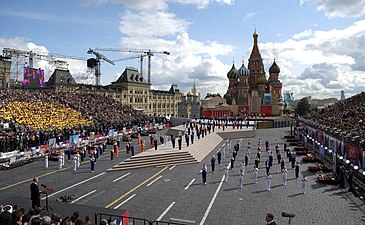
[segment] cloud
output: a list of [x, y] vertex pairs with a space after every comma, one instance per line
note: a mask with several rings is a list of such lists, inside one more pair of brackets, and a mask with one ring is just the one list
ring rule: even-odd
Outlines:
[[365, 0], [316, 0], [315, 3], [317, 7], [317, 10], [322, 11], [329, 17], [358, 17], [364, 15], [365, 9]]
[[126, 35], [130, 36], [134, 36], [147, 38], [152, 37], [161, 37], [167, 35], [174, 35], [178, 33], [186, 30], [190, 23], [184, 20], [176, 18], [176, 15], [172, 13], [162, 11], [150, 12], [143, 11], [136, 13], [128, 10], [125, 14], [121, 19], [120, 26], [120, 31]]
[[169, 7], [168, 6], [167, 2], [175, 2], [181, 4], [194, 5], [198, 8], [201, 9], [206, 8], [210, 3], [215, 2], [224, 5], [233, 5], [235, 1], [233, 0], [82, 0], [83, 3], [87, 5], [92, 5], [115, 4], [119, 4], [123, 5], [128, 8], [133, 9], [140, 11], [154, 11], [165, 10]]
[[[203, 95], [208, 92], [216, 92], [223, 93], [227, 90], [228, 81], [226, 75], [230, 67], [219, 60], [218, 57], [233, 53], [233, 46], [219, 43], [214, 41], [201, 42], [190, 38], [188, 32], [188, 26], [181, 26], [178, 30], [176, 27], [169, 29], [169, 32], [164, 32], [160, 35], [155, 35], [156, 24], [152, 23], [142, 29], [132, 33], [127, 29], [119, 29], [127, 36], [121, 39], [121, 45], [133, 48], [154, 49], [163, 50], [167, 49], [171, 54], [167, 56], [165, 55], [155, 55], [152, 59], [151, 77], [153, 88], [157, 89], [168, 90], [170, 83], [177, 83], [181, 91], [186, 92], [192, 88], [193, 79], [196, 77], [197, 87]], [[167, 17], [163, 16], [153, 22], [160, 24], [178, 24], [179, 19], [174, 16]], [[138, 17], [144, 17], [144, 13], [138, 13], [133, 21], [122, 16], [121, 23], [126, 27], [132, 27], [131, 23], [140, 20]], [[170, 38], [172, 34], [176, 33], [180, 28], [181, 33], [175, 34], [174, 38]], [[145, 37], [148, 33], [148, 38]], [[151, 16], [155, 16], [153, 13]], [[167, 20], [171, 22], [163, 21]]]
[[248, 13], [244, 16], [243, 21], [244, 21], [248, 20], [253, 17], [258, 13], [256, 12], [250, 12], [252, 13]]
[[329, 84], [332, 81], [337, 81], [339, 72], [338, 67], [335, 65], [331, 65], [326, 63], [323, 63], [319, 64], [315, 64], [310, 67], [306, 68], [299, 77], [299, 79], [309, 79], [316, 80], [321, 84], [325, 86]]
[[[339, 97], [339, 87], [347, 93], [356, 94], [355, 90], [365, 89], [365, 52], [360, 50], [365, 48], [365, 20], [360, 20], [343, 29], [323, 30], [314, 29], [310, 31], [306, 30], [285, 41], [276, 43], [268, 42], [258, 44], [265, 63], [265, 67], [267, 72], [275, 53], [276, 61], [281, 70], [279, 77], [283, 83], [283, 91], [289, 91], [294, 92], [296, 98], [305, 96], [309, 94], [317, 98], [326, 97]], [[315, 90], [310, 94], [311, 87]], [[298, 36], [298, 40], [293, 38]]]
[[298, 39], [305, 38], [311, 36], [313, 32], [312, 31], [311, 29], [307, 29], [309, 30], [305, 30], [297, 34], [295, 34], [292, 36], [294, 39]]
[[114, 4], [118, 4], [123, 5], [128, 8], [138, 10], [144, 10], [142, 11], [149, 10], [154, 10], [152, 11], [159, 10], [164, 10], [168, 7], [166, 3], [166, 0], [82, 0], [83, 3], [89, 5], [93, 5]]
[[224, 4], [230, 5], [234, 4], [235, 1], [233, 0], [174, 0], [177, 2], [183, 4], [188, 4], [195, 5], [197, 8], [202, 9], [207, 7], [210, 3], [215, 2], [216, 2], [223, 5]]

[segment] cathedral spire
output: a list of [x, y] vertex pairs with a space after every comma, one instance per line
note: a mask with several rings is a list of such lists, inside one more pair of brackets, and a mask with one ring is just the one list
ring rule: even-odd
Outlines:
[[194, 80], [192, 92], [194, 94], [196, 94], [196, 88], [195, 77]]
[[258, 46], [258, 36], [259, 36], [256, 30], [256, 28], [253, 34], [254, 42], [254, 46], [253, 46], [250, 58], [258, 58], [262, 59], [261, 56]]

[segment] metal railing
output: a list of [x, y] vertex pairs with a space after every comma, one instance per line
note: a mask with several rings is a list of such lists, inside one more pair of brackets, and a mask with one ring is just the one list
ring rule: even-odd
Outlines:
[[117, 225], [180, 225], [195, 224], [195, 221], [186, 220], [182, 220], [171, 218], [169, 222], [165, 221], [156, 221], [148, 220], [143, 218], [139, 218], [126, 216], [110, 214], [102, 213], [95, 213], [94, 217], [95, 219], [95, 225], [99, 225], [100, 223], [103, 219], [107, 220], [108, 224], [110, 224], [113, 222]]

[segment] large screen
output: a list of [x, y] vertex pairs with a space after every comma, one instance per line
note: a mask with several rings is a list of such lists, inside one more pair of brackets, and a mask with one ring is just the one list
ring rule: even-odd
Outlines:
[[44, 70], [26, 67], [25, 67], [23, 71], [23, 85], [27, 88], [38, 88], [43, 87], [44, 83]]

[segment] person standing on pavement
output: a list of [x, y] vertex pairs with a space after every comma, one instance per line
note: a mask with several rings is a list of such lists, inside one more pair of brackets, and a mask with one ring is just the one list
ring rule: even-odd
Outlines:
[[257, 183], [258, 173], [258, 169], [255, 164], [253, 170], [253, 175], [254, 183], [256, 184]]
[[32, 204], [32, 208], [34, 209], [38, 207], [40, 207], [40, 193], [38, 185], [39, 179], [40, 178], [37, 177], [33, 178], [33, 182], [30, 186], [31, 196]]
[[194, 131], [193, 129], [190, 136], [191, 138], [191, 144], [194, 144]]
[[155, 137], [153, 141], [154, 141], [154, 146], [155, 150], [157, 150], [158, 142], [157, 137]]
[[91, 172], [93, 173], [95, 169], [95, 161], [96, 161], [93, 155], [91, 155], [90, 158]]
[[265, 218], [266, 224], [267, 225], [276, 225], [276, 223], [274, 221], [274, 217], [272, 213], [267, 213]]
[[268, 173], [266, 177], [267, 185], [267, 191], [270, 191], [271, 189], [271, 183], [272, 177], [270, 173]]
[[80, 167], [81, 159], [80, 153], [78, 151], [76, 154], [76, 159], [77, 167]]
[[215, 155], [213, 155], [211, 159], [211, 167], [213, 174], [215, 171], [215, 163], [216, 159], [215, 161]]
[[185, 141], [188, 148], [189, 146], [189, 142], [190, 138], [188, 134], [185, 134]]
[[229, 165], [225, 165], [224, 168], [224, 181], [227, 182], [228, 181], [228, 177]]
[[217, 151], [217, 155], [218, 165], [222, 164], [221, 163], [221, 155], [222, 155], [220, 150]]
[[114, 151], [112, 148], [110, 151], [110, 160], [114, 160]]
[[296, 158], [295, 154], [292, 155], [291, 167], [294, 169], [295, 168]]
[[73, 169], [76, 173], [77, 167], [77, 157], [75, 154], [73, 157]]
[[282, 176], [282, 185], [286, 186], [287, 176], [287, 169], [284, 167], [282, 170], [281, 174]]
[[62, 162], [62, 155], [61, 153], [58, 157], [59, 169], [62, 169], [62, 165], [63, 167]]
[[171, 136], [172, 147], [175, 148], [176, 138], [174, 134]]
[[297, 180], [299, 177], [299, 172], [300, 166], [298, 162], [296, 162], [295, 169], [295, 176]]
[[65, 162], [65, 156], [63, 150], [61, 153], [61, 157], [62, 167], [61, 168], [64, 166]]
[[47, 169], [49, 165], [48, 157], [48, 153], [46, 153], [45, 156], [45, 168]]
[[245, 159], [245, 166], [249, 165], [248, 164], [249, 158], [249, 153], [246, 153], [245, 157], [244, 161]]
[[203, 185], [204, 184], [206, 184], [207, 178], [207, 168], [205, 164], [203, 164], [203, 166], [201, 170], [202, 176]]
[[178, 141], [178, 147], [180, 151], [182, 147], [182, 136], [179, 136]]
[[270, 170], [269, 161], [267, 160], [266, 159], [265, 164], [266, 174], [269, 174]]
[[235, 168], [234, 167], [234, 164], [235, 160], [232, 156], [231, 161], [231, 169]]
[[241, 170], [244, 172], [245, 172], [245, 164], [243, 160], [240, 165], [241, 166], [240, 169]]
[[135, 153], [135, 148], [132, 142], [130, 146], [131, 154], [133, 157]]
[[244, 173], [242, 169], [241, 169], [239, 173], [239, 186], [241, 190], [243, 186], [243, 179]]
[[304, 174], [301, 182], [301, 190], [304, 195], [305, 193], [305, 192], [307, 184], [307, 179], [305, 175]]

